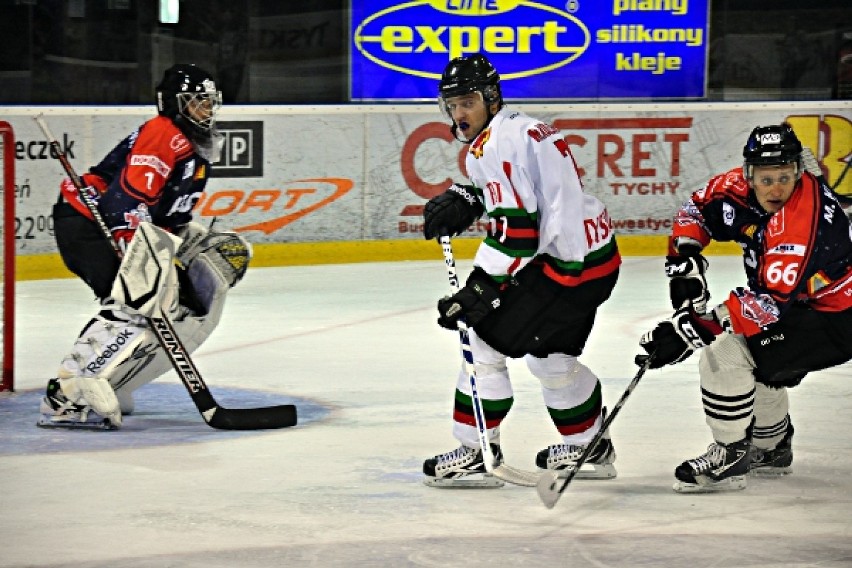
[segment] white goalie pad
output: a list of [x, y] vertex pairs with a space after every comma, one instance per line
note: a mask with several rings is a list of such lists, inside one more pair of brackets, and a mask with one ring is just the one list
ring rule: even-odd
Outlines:
[[147, 317], [157, 317], [162, 312], [166, 313], [172, 310], [177, 301], [177, 274], [174, 262], [176, 250], [180, 243], [180, 239], [149, 223], [143, 222], [136, 231], [124, 255], [112, 288], [109, 302], [128, 308], [123, 311], [138, 313]]
[[83, 406], [88, 405], [96, 412], [111, 422], [117, 428], [121, 426], [122, 418], [119, 402], [110, 384], [101, 377], [84, 377], [74, 376], [64, 378], [60, 376], [59, 384], [63, 394], [70, 402]]
[[[218, 325], [223, 311], [225, 298], [236, 272], [222, 266], [222, 256], [216, 246], [207, 247], [200, 244], [209, 239], [207, 234], [195, 237], [195, 253], [187, 268], [188, 279], [204, 312], [198, 314], [178, 303], [178, 279], [173, 257], [181, 240], [150, 224], [143, 224], [134, 237], [123, 260], [111, 297], [104, 300], [104, 308], [84, 328], [70, 353], [63, 359], [59, 372], [62, 377], [101, 378], [112, 387], [124, 413], [132, 410], [132, 392], [172, 369], [172, 363], [147, 325], [146, 317], [164, 315], [170, 320], [187, 351], [191, 354], [204, 342]], [[228, 233], [226, 241], [233, 242], [233, 236]]]
[[[128, 314], [120, 309], [107, 307], [88, 323], [76, 342], [72, 351], [63, 361], [60, 370], [62, 376], [100, 377], [106, 379], [115, 391], [124, 414], [132, 410], [132, 392], [172, 369], [172, 364], [143, 317], [137, 314]], [[189, 353], [194, 352], [209, 336], [218, 325], [221, 317], [229, 285], [204, 253], [191, 264], [188, 274], [197, 296], [205, 309], [204, 315], [196, 314], [184, 306], [179, 306], [165, 314], [172, 322], [179, 337]]]

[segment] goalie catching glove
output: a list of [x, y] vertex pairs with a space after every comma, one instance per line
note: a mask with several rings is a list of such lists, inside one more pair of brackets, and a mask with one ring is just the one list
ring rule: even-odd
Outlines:
[[237, 233], [229, 231], [225, 232], [219, 232], [209, 231], [196, 222], [190, 222], [181, 229], [178, 234], [184, 240], [176, 252], [176, 258], [183, 267], [188, 267], [199, 255], [206, 253], [209, 260], [216, 268], [231, 288], [245, 276], [252, 254], [252, 249], [250, 243]]
[[688, 301], [697, 313], [702, 314], [706, 313], [707, 303], [710, 297], [705, 277], [705, 273], [709, 265], [708, 261], [700, 253], [700, 249], [692, 246], [680, 246], [679, 254], [666, 257], [665, 268], [666, 274], [669, 278], [669, 288], [672, 307], [677, 310]]
[[499, 292], [499, 284], [480, 267], [475, 267], [468, 279], [465, 286], [452, 296], [445, 297], [439, 300], [437, 306], [439, 314], [438, 323], [441, 327], [452, 330], [458, 329], [458, 320], [463, 319], [470, 328], [477, 324], [500, 305]]
[[477, 197], [474, 186], [468, 185], [453, 184], [443, 193], [429, 200], [424, 208], [424, 237], [428, 240], [442, 236], [454, 236], [460, 234], [473, 224], [484, 212], [484, 207]]
[[655, 329], [644, 334], [640, 340], [640, 345], [649, 355], [653, 354], [654, 358], [650, 365], [652, 369], [660, 368], [666, 365], [679, 363], [688, 358], [694, 351], [710, 344], [723, 329], [713, 312], [709, 315], [702, 317], [689, 306], [676, 310], [672, 317], [657, 324]]

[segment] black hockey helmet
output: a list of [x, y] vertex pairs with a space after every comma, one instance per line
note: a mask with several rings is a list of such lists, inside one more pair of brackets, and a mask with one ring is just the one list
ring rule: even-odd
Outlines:
[[502, 105], [502, 95], [500, 87], [500, 77], [496, 70], [486, 57], [480, 53], [467, 57], [463, 56], [452, 59], [444, 69], [439, 86], [439, 92], [442, 99], [467, 94], [473, 92], [481, 92], [486, 105], [497, 101]]
[[750, 180], [753, 178], [753, 166], [795, 164], [797, 178], [802, 172], [802, 145], [791, 127], [787, 122], [782, 124], [763, 127], [759, 126], [753, 129], [743, 149], [744, 164], [743, 169], [745, 177]]
[[[211, 74], [203, 69], [193, 64], [176, 64], [166, 70], [161, 81], [156, 87], [156, 97], [158, 113], [170, 118], [188, 135], [209, 138], [215, 126], [215, 113], [221, 106], [222, 97]], [[189, 110], [190, 105], [202, 105], [209, 108], [209, 115], [203, 118], [195, 117]]]

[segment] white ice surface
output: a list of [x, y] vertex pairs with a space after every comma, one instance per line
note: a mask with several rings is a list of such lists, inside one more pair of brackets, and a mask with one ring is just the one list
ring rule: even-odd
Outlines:
[[[200, 566], [431, 566], [712, 567], [852, 567], [852, 365], [812, 374], [791, 393], [795, 459], [793, 474], [779, 479], [751, 479], [745, 492], [685, 496], [671, 491], [674, 466], [703, 452], [711, 441], [700, 406], [696, 356], [676, 367], [648, 372], [612, 425], [619, 475], [612, 481], [573, 481], [553, 511], [544, 508], [533, 489], [443, 490], [424, 487], [420, 472], [423, 459], [457, 447], [451, 433], [452, 394], [459, 360], [457, 336], [435, 325], [434, 301], [449, 289], [442, 260], [433, 261], [255, 269], [231, 293], [221, 325], [194, 358], [208, 385], [288, 396], [332, 409], [323, 418], [294, 428], [236, 436], [209, 436], [209, 429], [187, 405], [190, 434], [198, 431], [198, 441], [174, 438], [156, 425], [133, 435], [151, 436], [154, 445], [128, 448], [118, 442], [132, 432], [67, 432], [64, 450], [7, 452], [22, 436], [7, 414], [0, 413], [0, 566]], [[627, 258], [613, 299], [603, 307], [582, 360], [602, 378], [605, 402], [614, 404], [635, 372], [638, 337], [669, 311], [660, 258]], [[95, 307], [86, 288], [76, 280], [21, 282], [18, 293], [17, 393], [0, 398], [0, 410], [20, 396], [36, 396]], [[536, 451], [559, 440], [541, 402], [538, 383], [520, 362], [512, 362], [516, 403], [501, 430], [507, 463], [531, 470]], [[715, 302], [743, 280], [738, 258], [713, 257], [709, 276]], [[90, 436], [113, 436], [115, 447], [93, 450], [83, 443]], [[171, 372], [137, 394], [137, 406], [145, 403], [147, 389], [179, 382]], [[32, 429], [49, 444], [53, 432]], [[25, 418], [35, 423], [37, 407]]]

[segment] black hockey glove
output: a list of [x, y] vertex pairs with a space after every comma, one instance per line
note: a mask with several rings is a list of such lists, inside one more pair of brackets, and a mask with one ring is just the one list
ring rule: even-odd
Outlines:
[[653, 330], [644, 334], [640, 340], [640, 346], [649, 354], [657, 353], [649, 368], [656, 369], [666, 365], [679, 363], [686, 359], [696, 350], [712, 343], [717, 335], [722, 332], [722, 327], [713, 315], [709, 319], [702, 317], [689, 307], [684, 307], [676, 310], [672, 317], [659, 323]]
[[437, 306], [439, 314], [438, 323], [441, 327], [452, 330], [457, 330], [459, 319], [463, 318], [469, 327], [473, 327], [500, 305], [499, 292], [499, 284], [479, 267], [475, 267], [467, 280], [466, 285], [455, 294], [438, 300]]
[[707, 307], [707, 302], [710, 297], [706, 280], [704, 275], [709, 265], [708, 261], [702, 256], [696, 247], [683, 247], [678, 255], [666, 257], [665, 268], [666, 274], [669, 278], [669, 288], [672, 307], [677, 309], [683, 306], [686, 302], [690, 302], [694, 310], [700, 314], [705, 314]]
[[428, 240], [442, 236], [456, 236], [472, 225], [484, 212], [484, 207], [477, 197], [473, 186], [453, 184], [443, 193], [429, 200], [424, 208], [424, 237]]

